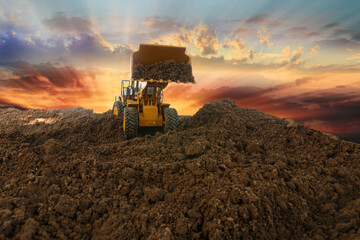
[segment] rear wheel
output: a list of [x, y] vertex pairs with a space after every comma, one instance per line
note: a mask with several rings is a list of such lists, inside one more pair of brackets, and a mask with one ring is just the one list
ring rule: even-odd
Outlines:
[[123, 104], [119, 101], [115, 101], [117, 102], [114, 102], [113, 107], [113, 114], [117, 116], [121, 116], [123, 114], [124, 108]]
[[123, 124], [124, 138], [126, 139], [130, 139], [136, 137], [138, 133], [138, 122], [139, 122], [137, 109], [132, 107], [125, 107], [124, 110]]
[[164, 111], [165, 124], [163, 126], [164, 131], [166, 132], [170, 130], [172, 130], [180, 125], [178, 114], [176, 110], [177, 109], [171, 108], [166, 108], [162, 111]]

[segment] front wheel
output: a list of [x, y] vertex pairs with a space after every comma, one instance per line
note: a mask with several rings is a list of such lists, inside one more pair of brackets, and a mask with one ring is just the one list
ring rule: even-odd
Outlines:
[[166, 132], [170, 130], [172, 130], [179, 126], [180, 124], [179, 118], [176, 109], [172, 108], [166, 108], [162, 111], [164, 111], [164, 114], [165, 122], [163, 126], [164, 131]]
[[129, 139], [136, 137], [138, 133], [138, 129], [139, 119], [138, 113], [136, 108], [130, 107], [125, 107], [124, 112], [123, 120], [123, 124], [124, 138], [128, 140]]
[[113, 114], [117, 116], [121, 116], [123, 114], [124, 108], [123, 104], [119, 101], [115, 101], [117, 102], [114, 102], [113, 107]]

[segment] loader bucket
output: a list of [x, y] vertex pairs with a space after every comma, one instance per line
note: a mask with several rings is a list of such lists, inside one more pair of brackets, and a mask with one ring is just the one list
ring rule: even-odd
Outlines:
[[[181, 47], [164, 45], [144, 44], [140, 44], [138, 51], [132, 53], [131, 56], [130, 71], [131, 69], [131, 79], [133, 79], [134, 66], [137, 64], [141, 64], [146, 66], [158, 63], [163, 63], [171, 60], [177, 63], [182, 63], [191, 64], [191, 60], [189, 56], [185, 54], [186, 47]], [[159, 79], [150, 79], [156, 81]]]

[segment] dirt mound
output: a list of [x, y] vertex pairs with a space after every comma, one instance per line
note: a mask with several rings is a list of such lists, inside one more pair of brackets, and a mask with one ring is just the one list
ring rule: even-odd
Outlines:
[[[269, 239], [354, 239], [360, 236], [360, 145], [343, 141], [334, 136], [310, 129], [291, 120], [277, 118], [252, 109], [239, 108], [232, 100], [221, 100], [207, 104], [193, 116], [182, 119], [179, 129], [164, 134], [160, 132], [126, 141], [122, 137], [122, 121], [109, 113], [95, 114], [85, 109], [20, 111], [15, 109], [0, 110], [0, 192], [0, 238], [58, 238], [131, 239], [135, 238], [162, 239], [206, 238], [211, 239], [250, 239], [254, 238]], [[58, 120], [51, 122], [28, 123], [36, 118], [53, 118]], [[31, 114], [33, 119], [25, 117]]]
[[194, 83], [194, 78], [192, 72], [192, 68], [190, 64], [182, 63], [177, 63], [171, 59], [170, 61], [162, 62], [149, 65], [137, 64], [134, 65], [134, 69], [133, 73], [132, 78], [136, 79], [140, 79], [142, 78], [147, 80], [151, 79], [155, 79], [160, 80], [160, 79], [184, 82], [190, 82]]
[[52, 138], [62, 141], [69, 144], [76, 142], [82, 143], [87, 142], [97, 143], [107, 141], [115, 141], [123, 136], [122, 129], [122, 120], [118, 118], [114, 118], [111, 111], [101, 114], [95, 114], [92, 110], [84, 109], [80, 108], [71, 108], [63, 110], [28, 110], [24, 111], [12, 108], [8, 109], [0, 109], [0, 132], [9, 139], [21, 138], [35, 146], [43, 143]]

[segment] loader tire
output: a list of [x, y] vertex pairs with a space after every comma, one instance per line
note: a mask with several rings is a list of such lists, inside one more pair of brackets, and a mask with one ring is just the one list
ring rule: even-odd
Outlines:
[[136, 137], [138, 133], [138, 126], [139, 122], [137, 109], [132, 107], [125, 107], [124, 109], [123, 124], [124, 138], [127, 140]]
[[123, 104], [119, 101], [115, 101], [117, 102], [114, 102], [113, 107], [113, 111], [112, 109], [113, 114], [117, 116], [121, 116], [123, 114], [124, 108]]
[[165, 124], [164, 124], [163, 128], [165, 132], [172, 130], [180, 125], [178, 114], [176, 110], [177, 109], [171, 108], [165, 108], [164, 111]]

